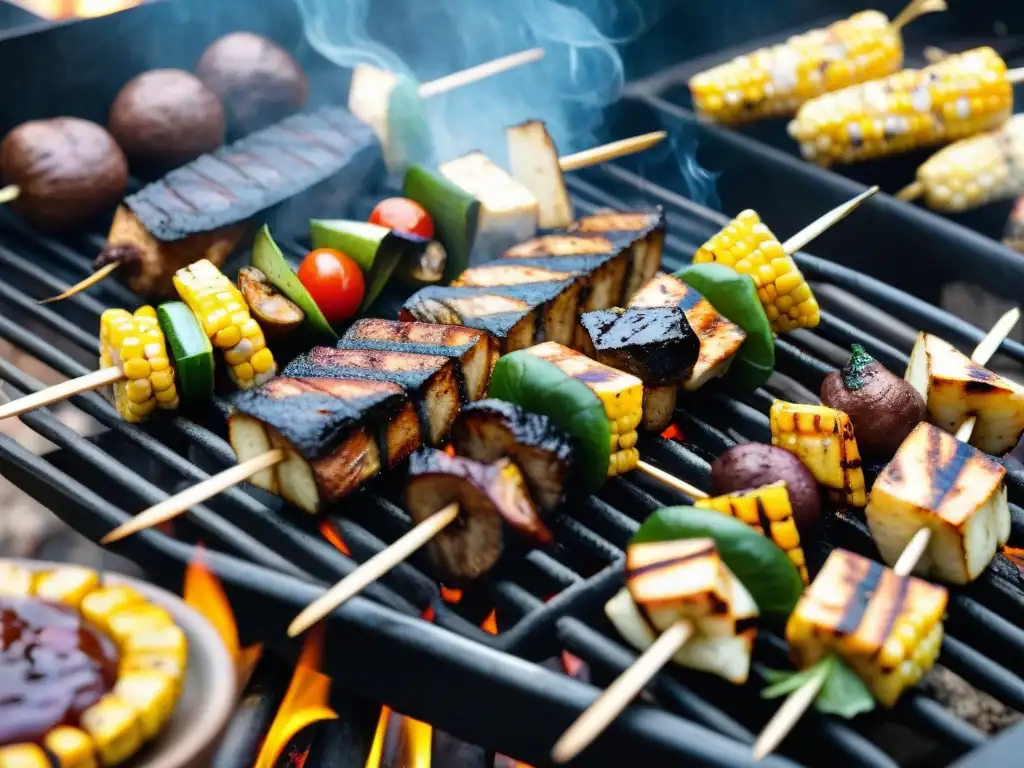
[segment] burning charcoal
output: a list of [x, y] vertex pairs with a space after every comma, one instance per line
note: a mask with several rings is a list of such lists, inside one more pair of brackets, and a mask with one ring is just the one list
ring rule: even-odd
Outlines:
[[690, 376], [699, 356], [700, 343], [679, 307], [645, 309], [611, 309], [584, 314], [581, 321], [588, 334], [597, 361], [634, 375], [646, 384], [665, 384], [685, 381]]

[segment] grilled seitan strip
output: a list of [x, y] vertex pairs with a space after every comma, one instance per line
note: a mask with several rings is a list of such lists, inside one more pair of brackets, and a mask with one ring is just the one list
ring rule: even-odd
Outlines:
[[512, 403], [494, 399], [488, 399], [465, 406], [457, 417], [451, 431], [452, 444], [457, 454], [482, 462], [491, 463], [506, 457], [510, 458], [522, 472], [534, 503], [543, 513], [552, 513], [564, 501], [573, 466], [573, 449], [569, 436], [550, 421], [546, 416], [529, 412]]
[[287, 459], [251, 481], [258, 486], [277, 494], [312, 515], [357, 489], [384, 467], [394, 467], [422, 443], [421, 427], [415, 409], [400, 386], [387, 382], [346, 379], [299, 379], [278, 376], [260, 387], [234, 395], [229, 420], [229, 437], [239, 463], [279, 447], [287, 453]]
[[506, 458], [489, 464], [462, 457], [452, 457], [442, 451], [426, 449], [414, 453], [410, 462], [410, 475], [405, 494], [406, 508], [416, 524], [421, 522], [455, 501], [460, 505], [460, 517], [431, 540], [428, 548], [434, 562], [444, 573], [446, 580], [456, 582], [472, 580], [484, 575], [494, 567], [504, 550], [507, 533], [512, 530], [532, 544], [544, 544], [552, 541], [552, 535], [536, 512], [519, 469]]
[[660, 208], [653, 212], [615, 212], [599, 213], [579, 219], [569, 228], [569, 232], [604, 236], [616, 244], [630, 249], [630, 268], [626, 279], [625, 296], [631, 296], [653, 277], [660, 266], [664, 249], [665, 233], [665, 216]]
[[361, 319], [350, 327], [337, 346], [343, 349], [364, 349], [444, 356], [458, 362], [457, 371], [464, 402], [473, 402], [485, 398], [491, 372], [499, 356], [498, 343], [489, 333], [457, 325], [443, 325], [428, 323], [394, 321], [378, 319]]
[[362, 379], [388, 382], [398, 385], [410, 394], [418, 412], [426, 442], [437, 445], [446, 434], [462, 403], [455, 365], [452, 359], [441, 356], [385, 351], [315, 347], [288, 365], [283, 375], [297, 378], [348, 379]]
[[106, 246], [94, 266], [117, 262], [134, 292], [157, 298], [173, 296], [172, 275], [180, 268], [205, 257], [219, 267], [256, 223], [272, 212], [271, 224], [278, 234], [293, 235], [307, 232], [309, 218], [327, 214], [337, 218], [368, 187], [383, 179], [385, 173], [380, 146], [370, 127], [342, 108], [326, 107], [307, 113], [294, 115], [175, 170], [126, 198], [115, 216]]

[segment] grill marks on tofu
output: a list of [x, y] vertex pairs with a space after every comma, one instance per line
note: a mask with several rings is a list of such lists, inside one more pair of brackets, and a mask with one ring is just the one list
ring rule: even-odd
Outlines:
[[646, 384], [674, 383], [688, 379], [698, 358], [700, 343], [681, 310], [676, 307], [637, 309], [608, 309], [585, 314], [581, 321], [598, 361], [637, 376]]
[[630, 252], [629, 266], [625, 287], [625, 297], [631, 296], [643, 286], [658, 270], [663, 255], [665, 238], [665, 218], [661, 208], [653, 212], [618, 212], [600, 213], [580, 219], [569, 228], [569, 232], [603, 235], [615, 243], [627, 248]]
[[416, 406], [427, 443], [437, 444], [447, 432], [461, 404], [460, 388], [453, 362], [447, 357], [387, 351], [315, 347], [309, 352], [299, 357], [286, 368], [284, 375], [303, 378], [365, 379], [392, 383], [409, 392]]
[[1011, 523], [1004, 480], [1006, 468], [988, 456], [932, 425], [920, 424], [906, 439], [874, 484], [865, 512], [872, 535], [884, 560], [892, 564], [921, 527], [931, 528], [932, 536], [926, 551], [918, 562], [915, 572], [951, 583], [965, 584], [975, 579], [987, 568], [999, 549], [1009, 538]]

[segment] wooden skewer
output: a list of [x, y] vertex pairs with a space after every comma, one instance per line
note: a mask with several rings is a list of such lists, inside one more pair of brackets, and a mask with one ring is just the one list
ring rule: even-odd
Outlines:
[[9, 185], [0, 189], [0, 205], [9, 203], [15, 200], [19, 197], [21, 191], [19, 185]]
[[644, 461], [639, 461], [636, 469], [672, 488], [694, 499], [705, 499], [710, 497], [707, 493], [664, 471]]
[[108, 367], [55, 385], [12, 401], [0, 407], [0, 420], [18, 416], [28, 411], [47, 406], [78, 394], [96, 389], [123, 379], [124, 375], [121, 367]]
[[569, 172], [606, 162], [643, 151], [655, 145], [666, 138], [667, 132], [659, 130], [606, 144], [559, 158], [560, 169], [564, 172]]
[[1012, 85], [1016, 85], [1024, 82], [1024, 67], [1009, 70], [1006, 74], [1007, 81]]
[[460, 510], [456, 502], [445, 507], [417, 525], [391, 545], [368, 560], [331, 588], [302, 611], [288, 627], [288, 637], [295, 637], [303, 633], [345, 602], [407, 559], [457, 518]]
[[[810, 680], [790, 695], [766, 726], [754, 743], [754, 759], [759, 760], [774, 750], [788, 734], [812, 704], [825, 680], [824, 673]], [[1002, 316], [976, 347], [971, 357], [972, 361], [980, 365], [987, 363], [1020, 319], [1020, 310], [1014, 307]], [[925, 552], [932, 537], [932, 528], [924, 527], [917, 531], [892, 567], [895, 574], [902, 577], [910, 575]], [[958, 440], [968, 442], [977, 419], [972, 416], [962, 424], [956, 435]]]
[[545, 53], [543, 49], [538, 47], [502, 57], [452, 73], [419, 86], [418, 93], [421, 98], [428, 98], [457, 89], [500, 73], [542, 59]]
[[114, 261], [105, 265], [91, 275], [81, 281], [58, 295], [41, 301], [40, 304], [46, 304], [62, 300], [70, 297], [87, 289], [105, 278], [113, 272], [120, 264], [120, 262]]
[[941, 62], [953, 54], [937, 46], [927, 46], [923, 52], [925, 60], [930, 64], [935, 64]]
[[879, 186], [873, 186], [852, 199], [821, 216], [785, 241], [782, 246], [785, 253], [791, 255], [799, 251], [827, 230], [849, 215], [865, 200], [876, 194], [879, 190]]
[[945, 0], [913, 0], [892, 20], [891, 25], [897, 32], [916, 19], [926, 14], [945, 11], [947, 7]]
[[694, 632], [694, 625], [688, 619], [678, 621], [661, 634], [627, 670], [621, 674], [565, 732], [552, 749], [551, 758], [554, 763], [560, 764], [569, 762], [594, 741], [621, 712], [688, 641]]
[[920, 181], [914, 181], [899, 191], [894, 195], [896, 198], [904, 201], [911, 202], [919, 198], [925, 192], [925, 185]]

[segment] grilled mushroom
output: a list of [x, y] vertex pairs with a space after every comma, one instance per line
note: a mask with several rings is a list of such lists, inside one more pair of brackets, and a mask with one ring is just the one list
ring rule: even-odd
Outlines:
[[464, 407], [452, 426], [451, 439], [457, 454], [490, 464], [506, 457], [511, 459], [523, 473], [531, 498], [543, 513], [553, 512], [564, 500], [573, 463], [573, 452], [569, 436], [555, 425], [545, 416], [529, 412], [514, 404], [495, 399], [487, 399]]
[[413, 453], [410, 462], [410, 477], [405, 494], [406, 507], [415, 522], [420, 523], [455, 501], [460, 505], [460, 517], [435, 537], [429, 545], [430, 556], [450, 581], [466, 581], [478, 578], [492, 569], [504, 551], [506, 530], [516, 531], [534, 544], [551, 542], [552, 535], [535, 511], [521, 474], [514, 464], [505, 459], [489, 464], [462, 457], [453, 457], [441, 451], [428, 449]]

